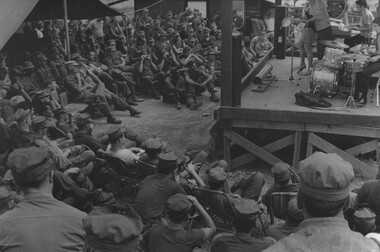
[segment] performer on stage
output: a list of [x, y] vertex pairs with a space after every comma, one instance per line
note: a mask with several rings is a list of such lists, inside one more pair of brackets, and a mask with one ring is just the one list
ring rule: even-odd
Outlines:
[[[358, 26], [351, 26], [348, 28], [352, 30], [356, 30], [360, 31], [360, 34], [358, 34], [352, 37], [345, 39], [344, 42], [346, 44], [351, 48], [359, 44], [369, 44], [370, 42], [372, 33], [374, 16], [373, 15], [368, 9], [368, 4], [366, 0], [357, 0], [355, 3], [357, 8], [361, 13], [362, 14], [360, 18], [360, 25]], [[349, 50], [348, 48], [347, 51]]]
[[311, 17], [311, 18], [307, 20], [307, 23], [314, 23], [316, 32], [317, 32], [317, 42], [318, 40], [317, 49], [317, 58], [320, 60], [324, 57], [325, 46], [319, 43], [319, 41], [324, 40], [332, 40], [332, 28], [330, 24], [330, 21], [325, 0], [310, 0], [310, 8], [308, 12]]
[[[317, 37], [317, 34], [315, 30], [315, 26], [314, 22], [309, 21], [312, 17], [310, 14], [311, 2], [314, 0], [308, 0], [305, 5], [303, 9], [302, 14], [303, 22], [307, 24], [305, 26], [303, 29], [303, 34], [301, 38], [297, 44], [295, 45], [299, 48], [300, 52], [300, 69], [296, 72], [302, 75], [307, 75], [311, 73], [311, 71], [313, 60], [312, 44], [316, 41]], [[305, 55], [306, 56], [308, 60], [308, 64], [306, 69], [305, 59]]]
[[[376, 45], [376, 51], [373, 56], [368, 60], [370, 61], [369, 65], [364, 68], [363, 71], [358, 73], [357, 75], [355, 92], [354, 97], [354, 99], [358, 101], [359, 104], [365, 105], [367, 102], [367, 96], [370, 83], [371, 75], [376, 72], [380, 71], [380, 17], [378, 17], [374, 19], [373, 24], [373, 28], [377, 34]], [[360, 98], [359, 96], [359, 91], [361, 94]]]

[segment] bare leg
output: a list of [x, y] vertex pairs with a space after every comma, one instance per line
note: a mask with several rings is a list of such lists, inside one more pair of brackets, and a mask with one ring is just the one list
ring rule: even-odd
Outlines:
[[313, 61], [312, 44], [310, 43], [304, 43], [304, 50], [305, 50], [308, 61], [308, 69], [311, 70], [313, 62]]

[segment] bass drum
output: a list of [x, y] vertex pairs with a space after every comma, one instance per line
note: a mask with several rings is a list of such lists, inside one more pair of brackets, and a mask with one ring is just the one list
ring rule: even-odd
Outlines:
[[337, 86], [338, 82], [339, 70], [328, 67], [320, 63], [316, 63], [313, 67], [310, 78], [310, 87], [309, 92], [312, 93], [316, 93], [322, 95], [320, 96], [330, 97], [335, 96], [337, 93]]

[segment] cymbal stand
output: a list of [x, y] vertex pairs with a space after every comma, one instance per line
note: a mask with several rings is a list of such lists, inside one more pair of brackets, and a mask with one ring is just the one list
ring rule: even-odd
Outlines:
[[[344, 106], [345, 108], [348, 107], [355, 107], [353, 108], [357, 109], [354, 99], [355, 86], [356, 82], [356, 73], [357, 71], [355, 66], [353, 66], [352, 71], [351, 87], [350, 94]], [[354, 61], [355, 63], [355, 60]]]

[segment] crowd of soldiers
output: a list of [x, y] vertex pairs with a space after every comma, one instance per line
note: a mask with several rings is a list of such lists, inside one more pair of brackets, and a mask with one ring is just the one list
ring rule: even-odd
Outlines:
[[[0, 251], [76, 251], [95, 252], [118, 251], [210, 251], [215, 252], [278, 251], [379, 251], [380, 207], [378, 190], [380, 185], [379, 179], [366, 181], [361, 187], [353, 189], [354, 170], [351, 164], [335, 154], [317, 152], [300, 162], [298, 171], [284, 163], [276, 163], [271, 170], [274, 182], [267, 190], [263, 190], [265, 182], [263, 173], [253, 172], [247, 177], [231, 182], [228, 163], [223, 160], [211, 160], [207, 152], [194, 150], [176, 151], [156, 135], [142, 137], [129, 128], [114, 125], [101, 135], [94, 136], [94, 111], [71, 116], [51, 94], [66, 91], [70, 100], [87, 102], [94, 107], [98, 107], [109, 123], [120, 124], [111, 114], [110, 105], [114, 104], [116, 109], [129, 110], [133, 117], [141, 113], [132, 107], [143, 100], [137, 96], [141, 88], [157, 99], [174, 104], [178, 110], [184, 103], [192, 110], [202, 105], [197, 101], [197, 95], [207, 90], [211, 101], [218, 102], [214, 87], [218, 74], [218, 58], [220, 35], [217, 22], [205, 27], [205, 22], [197, 11], [187, 10], [174, 19], [171, 12], [162, 20], [152, 19], [146, 9], [134, 24], [136, 30], [130, 45], [125, 45], [126, 36], [115, 19], [106, 20], [108, 35], [103, 34], [103, 20], [94, 19], [82, 29], [79, 23], [71, 23], [72, 60], [65, 61], [63, 48], [56, 36], [38, 41], [30, 40], [30, 45], [39, 53], [27, 53], [22, 67], [18, 66], [17, 58], [7, 60], [2, 56], [0, 74], [9, 77], [9, 86], [2, 86], [2, 110], [0, 128]], [[118, 181], [133, 191], [129, 203], [117, 198], [105, 185], [109, 176], [114, 184]], [[220, 215], [211, 202], [204, 202], [198, 190], [224, 197], [218, 197], [218, 207], [227, 215]], [[267, 43], [268, 32], [251, 39], [252, 47], [268, 49], [260, 41]], [[283, 220], [268, 221], [272, 210], [280, 204], [284, 209]], [[241, 29], [241, 19], [234, 14], [234, 28]], [[217, 225], [221, 218], [230, 229], [226, 232]], [[142, 174], [142, 164], [151, 168], [150, 174]], [[39, 31], [47, 38], [51, 33]], [[244, 48], [255, 57], [261, 56]], [[9, 72], [6, 63], [13, 67]]]

